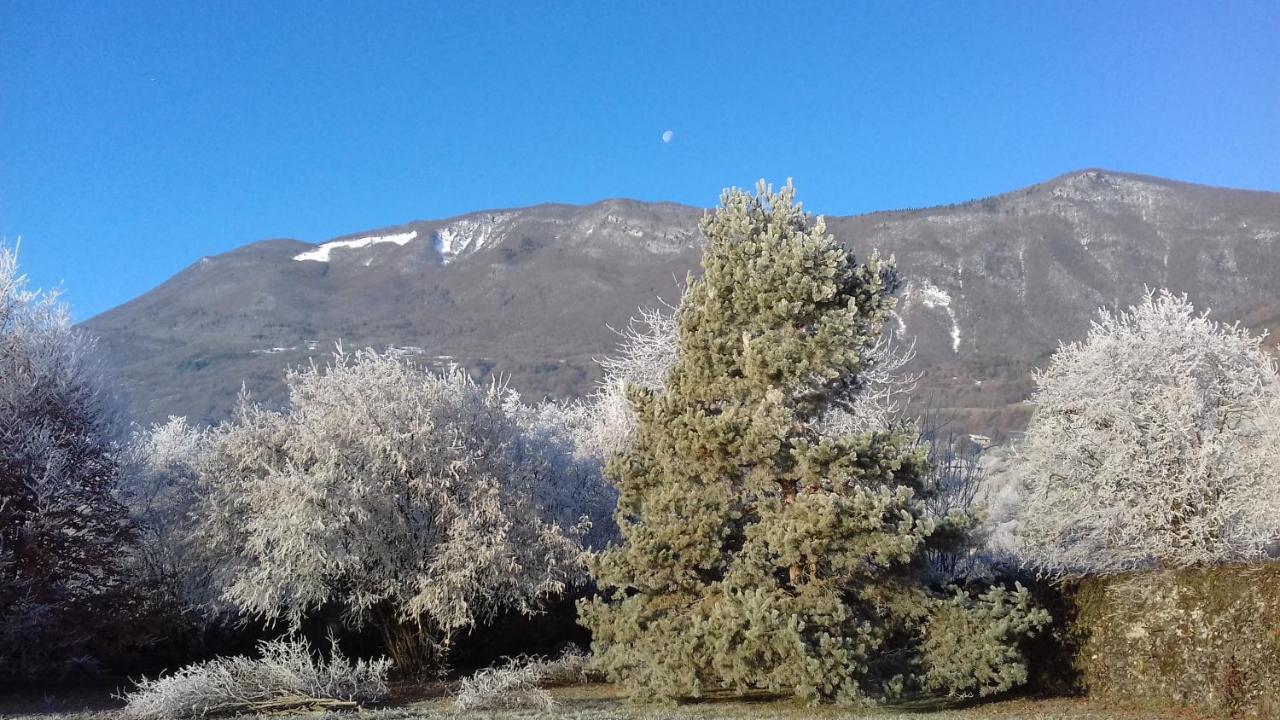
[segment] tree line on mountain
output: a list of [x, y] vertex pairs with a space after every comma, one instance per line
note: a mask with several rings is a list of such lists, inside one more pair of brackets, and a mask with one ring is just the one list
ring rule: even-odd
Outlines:
[[1033, 592], [1061, 579], [1264, 560], [1280, 537], [1280, 373], [1256, 336], [1198, 313], [1184, 297], [1159, 290], [1126, 312], [1101, 312], [1084, 340], [1064, 345], [1035, 377], [1034, 411], [1023, 440], [993, 453], [943, 433], [936, 422], [902, 416], [914, 379], [903, 370], [912, 349], [888, 342], [882, 329], [900, 283], [892, 259], [874, 255], [861, 263], [800, 205], [790, 184], [776, 191], [762, 183], [753, 193], [730, 189], [699, 225], [705, 241], [702, 276], [690, 279], [679, 306], [641, 310], [592, 398], [576, 402], [528, 402], [502, 384], [479, 385], [462, 371], [430, 372], [395, 354], [338, 349], [330, 362], [287, 371], [288, 403], [273, 410], [242, 396], [234, 418], [215, 427], [193, 427], [180, 417], [149, 428], [126, 427], [95, 363], [93, 341], [76, 332], [56, 295], [28, 290], [13, 250], [0, 250], [0, 677], [137, 669], [144, 656], [184, 661], [222, 649], [246, 627], [298, 634], [321, 618], [355, 638], [363, 631], [406, 677], [441, 675], [496, 618], [534, 615], [553, 603], [577, 600], [577, 619], [590, 633], [591, 667], [641, 698], [680, 700], [722, 691], [793, 694], [811, 701], [870, 702], [921, 693], [963, 697], [1005, 692], [1026, 683], [1056, 621]]

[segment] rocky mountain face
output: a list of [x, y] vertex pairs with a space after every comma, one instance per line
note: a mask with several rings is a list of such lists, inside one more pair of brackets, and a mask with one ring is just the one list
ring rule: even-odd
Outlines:
[[[147, 422], [175, 414], [206, 422], [226, 417], [242, 385], [257, 401], [280, 403], [284, 368], [326, 358], [336, 346], [391, 348], [437, 366], [459, 364], [481, 377], [501, 376], [527, 397], [583, 395], [599, 376], [594, 359], [610, 352], [637, 306], [677, 300], [682, 279], [699, 265], [698, 209], [672, 204], [609, 200], [586, 206], [547, 205], [406, 224], [343, 237], [315, 246], [292, 240], [263, 241], [195, 263], [159, 287], [82, 325], [98, 338], [108, 370], [121, 380], [136, 417]], [[895, 255], [905, 280], [898, 308], [887, 330], [903, 342], [915, 342], [920, 379], [915, 410], [928, 408], [958, 431], [998, 435], [1019, 429], [1026, 419], [1031, 368], [1043, 363], [1061, 341], [1082, 338], [1096, 307], [1135, 302], [1147, 288], [1166, 287], [1184, 293], [1218, 317], [1262, 330], [1280, 323], [1280, 194], [1215, 188], [1091, 169], [999, 196], [951, 206], [827, 218], [829, 230], [863, 256], [874, 250]]]

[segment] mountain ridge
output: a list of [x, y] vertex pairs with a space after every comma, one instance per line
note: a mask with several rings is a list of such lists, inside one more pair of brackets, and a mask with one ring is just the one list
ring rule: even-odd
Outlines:
[[[127, 385], [137, 417], [153, 421], [173, 412], [209, 422], [226, 416], [242, 377], [256, 398], [279, 403], [282, 369], [324, 355], [333, 343], [396, 349], [438, 366], [456, 363], [481, 376], [503, 372], [525, 394], [570, 397], [588, 392], [599, 371], [592, 360], [611, 351], [620, 328], [639, 306], [678, 299], [680, 278], [697, 269], [701, 249], [695, 226], [705, 210], [673, 203], [610, 198], [581, 205], [548, 203], [383, 226], [313, 244], [283, 237], [259, 241], [197, 261], [147, 293], [81, 324], [100, 338], [105, 362]], [[904, 342], [916, 337], [922, 397], [956, 416], [957, 427], [994, 434], [1016, 430], [1025, 417], [1029, 369], [1043, 362], [1059, 341], [1078, 338], [1096, 307], [1133, 302], [1145, 286], [1168, 286], [1215, 310], [1215, 316], [1257, 327], [1280, 319], [1280, 193], [1224, 188], [1086, 167], [1010, 192], [948, 205], [826, 217], [829, 231], [863, 257], [874, 248], [897, 258], [905, 283], [889, 329]]]

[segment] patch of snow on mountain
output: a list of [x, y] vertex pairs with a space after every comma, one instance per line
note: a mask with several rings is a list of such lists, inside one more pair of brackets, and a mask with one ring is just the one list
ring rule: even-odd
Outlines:
[[497, 233], [500, 224], [513, 217], [515, 213], [496, 213], [478, 219], [464, 218], [439, 229], [433, 235], [433, 245], [442, 257], [442, 263], [448, 264], [465, 253], [477, 251], [489, 243]]
[[1112, 175], [1097, 171], [1086, 171], [1061, 181], [1051, 192], [1053, 198], [1088, 203], [1097, 208], [1111, 208], [1126, 207], [1140, 212], [1145, 222], [1155, 217], [1155, 210], [1169, 202], [1170, 189], [1157, 183]]
[[417, 237], [417, 231], [380, 236], [370, 236], [348, 240], [341, 240], [325, 243], [312, 250], [301, 253], [292, 257], [296, 261], [330, 262], [330, 252], [336, 249], [359, 249], [382, 243], [394, 243], [398, 245], [404, 245]]
[[417, 346], [396, 346], [392, 345], [387, 347], [387, 353], [392, 356], [403, 357], [414, 355], [422, 355], [427, 352], [422, 348]]
[[931, 309], [936, 307], [949, 308], [951, 303], [951, 297], [949, 293], [927, 280], [918, 282], [918, 284], [912, 282], [907, 292], [911, 299], [916, 300], [926, 307]]
[[907, 329], [905, 321], [901, 315], [894, 310], [889, 311], [889, 316], [896, 322], [897, 327], [893, 329], [894, 335], [899, 338], [904, 337]]
[[605, 218], [606, 222], [618, 225], [621, 230], [630, 236], [638, 238], [643, 237], [645, 233], [644, 229], [631, 223], [625, 218], [621, 216], [613, 214], [607, 214]]
[[958, 353], [962, 338], [955, 310], [952, 306], [952, 298], [950, 294], [928, 280], [908, 282], [904, 295], [908, 303], [916, 302], [928, 309], [935, 309], [939, 308], [945, 311], [951, 323], [951, 329], [950, 333], [953, 352]]

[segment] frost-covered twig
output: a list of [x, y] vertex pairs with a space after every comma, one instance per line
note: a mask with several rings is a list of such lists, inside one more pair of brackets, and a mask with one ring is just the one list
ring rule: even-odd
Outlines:
[[135, 690], [122, 696], [128, 703], [121, 714], [129, 720], [160, 720], [203, 717], [251, 712], [273, 712], [314, 709], [338, 710], [359, 708], [362, 704], [379, 701], [388, 694], [387, 675], [391, 665], [390, 660], [350, 661], [334, 645], [327, 660], [316, 656], [306, 641], [282, 640], [261, 643], [259, 659], [240, 656], [220, 658], [187, 666], [170, 675], [151, 680], [142, 679]]
[[455, 707], [460, 710], [530, 708], [544, 710], [553, 709], [557, 704], [546, 688], [578, 683], [586, 679], [587, 656], [577, 649], [569, 649], [554, 660], [540, 657], [519, 656], [507, 659], [504, 663], [478, 671], [461, 681], [455, 700]]

